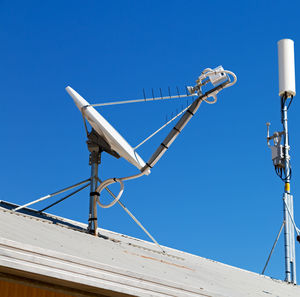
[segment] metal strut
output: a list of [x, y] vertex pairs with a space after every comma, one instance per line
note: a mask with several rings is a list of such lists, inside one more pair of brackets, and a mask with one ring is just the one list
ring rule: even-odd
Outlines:
[[266, 269], [270, 259], [274, 250], [274, 248], [275, 248], [281, 234], [283, 228], [285, 224], [285, 221], [283, 221], [283, 222], [278, 233], [274, 243], [270, 252], [268, 258], [264, 267], [261, 274], [264, 275], [264, 273]]
[[181, 132], [197, 111], [203, 101], [209, 97], [213, 96], [224, 88], [231, 83], [227, 81], [208, 91], [204, 94], [198, 97], [191, 105], [182, 116], [177, 123], [170, 132], [154, 153], [150, 158], [142, 170], [142, 172], [148, 168], [152, 168], [160, 159], [175, 140], [179, 134]]
[[[164, 254], [165, 252], [164, 250], [160, 245], [144, 226], [142, 224], [129, 210], [121, 201], [117, 200], [117, 202], [123, 209], [134, 221], [145, 233], [162, 251]], [[106, 191], [115, 199], [117, 198], [111, 190], [107, 187], [106, 186]], [[103, 182], [98, 178], [98, 180], [101, 184]]]
[[[83, 184], [87, 183], [91, 180], [90, 179], [86, 179], [86, 180], [80, 182], [68, 187], [63, 189], [47, 195], [37, 199], [33, 201], [26, 204], [20, 206], [12, 210], [14, 211], [18, 211], [22, 209], [32, 205], [39, 202], [46, 200], [60, 194], [65, 192], [69, 190], [79, 186]], [[75, 194], [76, 191], [72, 193]], [[80, 188], [83, 189], [83, 188], [84, 187]], [[70, 197], [70, 195], [67, 196]]]

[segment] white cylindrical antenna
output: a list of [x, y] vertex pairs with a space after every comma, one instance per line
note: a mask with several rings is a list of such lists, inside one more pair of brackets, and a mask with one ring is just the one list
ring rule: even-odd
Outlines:
[[294, 41], [290, 39], [283, 39], [278, 41], [278, 56], [279, 78], [279, 96], [283, 96], [285, 93], [289, 97], [296, 95], [295, 80], [295, 76], [294, 53]]

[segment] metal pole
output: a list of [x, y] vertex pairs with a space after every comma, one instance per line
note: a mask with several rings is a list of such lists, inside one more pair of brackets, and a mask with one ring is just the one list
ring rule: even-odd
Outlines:
[[[286, 282], [296, 284], [296, 273], [295, 250], [295, 241], [294, 228], [292, 223], [293, 215], [293, 198], [290, 192], [290, 181], [291, 177], [290, 162], [289, 149], [288, 126], [287, 107], [286, 102], [287, 96], [286, 94], [281, 97], [281, 103], [282, 121], [284, 132], [284, 147], [285, 179], [284, 195], [283, 196], [284, 204], [283, 202], [284, 221], [286, 222], [284, 230], [285, 254]], [[291, 213], [289, 215], [287, 207], [289, 208]]]
[[100, 152], [98, 151], [92, 151], [90, 155], [91, 175], [90, 193], [89, 214], [89, 218], [88, 223], [89, 221], [88, 229], [89, 233], [96, 235], [97, 235], [97, 230], [98, 226], [97, 219], [97, 208], [96, 203], [97, 197], [100, 193], [96, 192], [98, 180], [98, 165], [100, 162]]
[[283, 228], [285, 224], [285, 222], [284, 220], [280, 228], [279, 232], [273, 245], [267, 260], [265, 265], [261, 274], [263, 275], [266, 269], [272, 254], [281, 234]]

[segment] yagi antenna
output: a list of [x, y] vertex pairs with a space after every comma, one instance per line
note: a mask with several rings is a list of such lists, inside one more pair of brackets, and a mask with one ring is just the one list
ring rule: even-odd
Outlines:
[[[67, 198], [90, 185], [90, 198], [89, 221], [88, 231], [97, 236], [97, 213], [96, 202], [103, 208], [107, 208], [112, 206], [117, 203], [121, 206], [159, 247], [158, 243], [125, 206], [119, 200], [124, 192], [124, 181], [134, 179], [145, 175], [149, 175], [151, 170], [168, 149], [180, 133], [195, 114], [203, 101], [212, 104], [216, 102], [218, 93], [223, 89], [231, 86], [236, 83], [237, 79], [233, 72], [225, 70], [220, 66], [214, 69], [208, 68], [204, 70], [196, 81], [196, 85], [187, 87], [188, 92], [185, 94], [180, 94], [177, 87], [177, 95], [171, 96], [169, 87], [169, 95], [164, 97], [160, 91], [160, 97], [155, 97], [152, 91], [152, 98], [146, 98], [144, 89], [144, 99], [127, 100], [112, 102], [93, 104], [89, 104], [85, 99], [69, 86], [66, 90], [82, 114], [84, 119], [90, 123], [92, 129], [89, 133], [85, 122], [88, 140], [87, 142], [90, 153], [91, 177], [72, 186], [45, 196], [19, 207], [13, 209], [16, 211], [36, 203], [47, 199], [79, 186], [84, 185], [79, 189], [47, 207], [48, 208]], [[94, 107], [123, 104], [153, 101], [166, 100], [177, 98], [188, 98], [190, 97], [195, 98], [192, 103], [134, 148], [118, 132]], [[102, 152], [106, 152], [117, 158], [122, 157], [137, 168], [140, 172], [135, 175], [118, 178], [111, 178], [101, 182], [98, 176], [98, 165], [100, 164]], [[135, 150], [172, 122], [180, 117], [176, 124], [154, 152], [146, 163]], [[114, 200], [108, 204], [103, 204], [100, 200], [101, 193], [105, 188]], [[121, 188], [118, 195], [114, 195], [107, 187], [114, 183], [119, 183]], [[210, 82], [213, 87], [205, 93], [202, 92], [202, 87]]]

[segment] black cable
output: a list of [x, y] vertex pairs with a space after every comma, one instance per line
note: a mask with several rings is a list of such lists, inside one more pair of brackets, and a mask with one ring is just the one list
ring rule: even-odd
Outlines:
[[281, 108], [281, 122], [283, 125], [284, 113], [284, 106], [287, 99], [287, 97], [286, 92], [285, 94], [281, 96], [280, 100]]
[[276, 175], [282, 180], [282, 173], [280, 172], [280, 168], [279, 168], [276, 166], [274, 167]]
[[287, 111], [288, 110], [293, 100], [294, 96], [291, 96], [290, 102], [289, 103], [287, 107]]
[[[290, 164], [289, 165], [289, 173], [288, 177], [286, 174], [286, 170], [281, 167], [275, 166], [275, 171], [278, 177], [284, 182], [285, 182], [292, 177], [292, 170]], [[284, 108], [286, 103], [288, 99], [288, 95], [286, 92], [280, 97], [281, 111], [281, 121], [283, 125], [284, 123]], [[288, 110], [293, 100], [293, 96], [292, 95], [289, 103], [287, 107], [287, 111]], [[286, 153], [284, 149], [283, 154], [284, 152], [284, 160], [287, 157], [285, 153]], [[283, 176], [284, 174], [284, 178]]]
[[284, 182], [286, 182], [289, 178], [291, 181], [292, 175], [292, 169], [290, 165], [289, 170], [290, 172], [288, 176], [283, 177], [283, 168], [276, 166], [274, 168], [277, 176]]
[[289, 174], [285, 179], [286, 180], [289, 178], [291, 181], [292, 175], [292, 169], [290, 165], [289, 169], [290, 173]]

